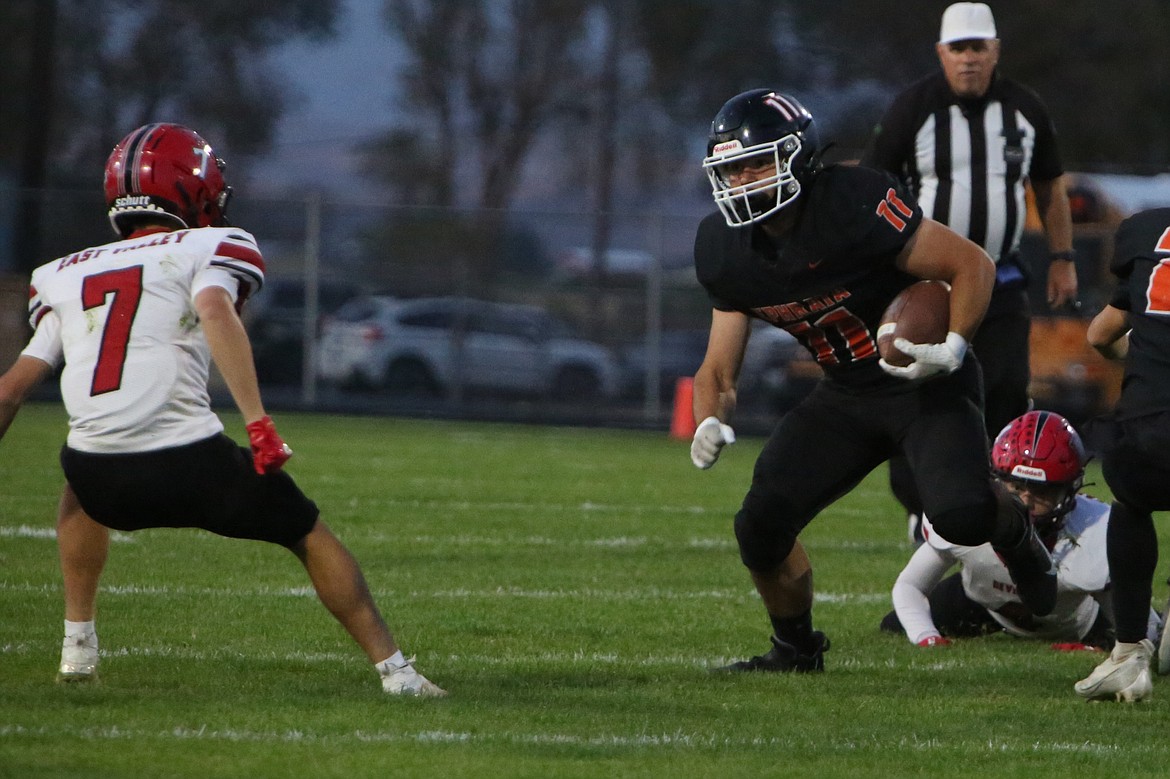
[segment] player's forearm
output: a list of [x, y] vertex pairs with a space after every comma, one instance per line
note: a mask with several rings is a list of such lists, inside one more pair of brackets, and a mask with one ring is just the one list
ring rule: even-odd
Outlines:
[[1086, 337], [1089, 344], [1106, 359], [1124, 360], [1128, 352], [1129, 338], [1128, 314], [1108, 304], [1091, 321], [1087, 329]]
[[892, 597], [896, 613], [908, 640], [916, 645], [926, 637], [941, 635], [932, 618], [928, 597], [923, 591], [903, 581], [897, 581], [892, 589]]
[[4, 436], [28, 395], [51, 371], [51, 367], [39, 359], [21, 355], [6, 373], [0, 376], [0, 439]]
[[714, 370], [706, 370], [701, 367], [694, 378], [693, 409], [696, 422], [713, 416], [727, 423], [733, 415], [737, 401], [735, 383], [728, 380], [721, 380]]
[[951, 318], [950, 331], [958, 333], [970, 342], [983, 319], [987, 309], [995, 283], [995, 267], [983, 250], [973, 244], [968, 244], [966, 248], [970, 256], [952, 281]]
[[249, 339], [229, 297], [225, 294], [212, 296], [201, 293], [197, 303], [201, 323], [214, 361], [246, 423], [261, 419], [265, 414], [261, 398]]

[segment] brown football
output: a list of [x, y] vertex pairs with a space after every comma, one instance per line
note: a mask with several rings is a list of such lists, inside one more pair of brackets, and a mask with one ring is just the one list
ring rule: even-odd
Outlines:
[[877, 343], [880, 356], [890, 365], [903, 366], [910, 364], [911, 359], [894, 347], [894, 338], [904, 338], [914, 343], [940, 343], [945, 341], [949, 328], [950, 286], [943, 281], [924, 280], [912, 284], [897, 295], [883, 313], [877, 333]]

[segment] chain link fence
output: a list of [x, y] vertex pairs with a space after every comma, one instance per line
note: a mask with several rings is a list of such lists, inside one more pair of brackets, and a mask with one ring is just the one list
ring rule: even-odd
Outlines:
[[[256, 236], [266, 259], [266, 286], [244, 311], [266, 400], [274, 408], [567, 424], [669, 427], [677, 379], [693, 376], [705, 349], [711, 306], [694, 276], [691, 251], [698, 215], [658, 213], [593, 214], [549, 211], [487, 211], [406, 207], [313, 196], [300, 201], [242, 199], [232, 203], [231, 220]], [[1097, 356], [1083, 341], [1085, 323], [1108, 300], [1108, 255], [1116, 219], [1076, 225], [1081, 311], [1049, 312], [1043, 299], [1046, 252], [1042, 235], [1029, 232], [1022, 250], [1034, 270], [1033, 392], [1038, 406], [1055, 409], [1078, 421], [1106, 409], [1116, 397], [1120, 371]], [[786, 333], [769, 327], [754, 332], [740, 384], [738, 427], [764, 430], [813, 385], [820, 371]], [[52, 224], [40, 234], [38, 257], [48, 258], [110, 240], [100, 195], [90, 192], [36, 192], [40, 214], [52, 215]], [[0, 279], [1, 355], [10, 363], [29, 336], [23, 318], [28, 279], [10, 263]], [[0, 190], [4, 213], [13, 213], [18, 192]]]

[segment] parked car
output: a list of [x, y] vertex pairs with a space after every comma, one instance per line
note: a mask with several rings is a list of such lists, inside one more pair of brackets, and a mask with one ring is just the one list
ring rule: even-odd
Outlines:
[[324, 323], [318, 351], [318, 376], [324, 381], [346, 387], [380, 388], [399, 395], [443, 397], [458, 388], [471, 393], [549, 397], [566, 401], [615, 396], [620, 378], [616, 360], [605, 346], [577, 337], [567, 325], [538, 307], [495, 303], [465, 298], [400, 299], [384, 296], [364, 296], [348, 302]]
[[[741, 370], [738, 385], [738, 402], [745, 407], [760, 407], [780, 413], [788, 410], [807, 394], [823, 373], [805, 349], [786, 331], [755, 319]], [[679, 378], [693, 377], [705, 355], [709, 334], [706, 328], [664, 330], [660, 335], [658, 349], [658, 389], [663, 400], [670, 399]], [[625, 376], [622, 393], [628, 397], [640, 397], [645, 391], [645, 374], [649, 351], [645, 344], [640, 343], [627, 348], [624, 353]]]
[[[250, 337], [258, 376], [263, 383], [297, 383], [302, 377], [305, 310], [305, 287], [302, 278], [274, 278], [266, 281], [259, 294], [245, 305], [244, 318]], [[342, 304], [360, 294], [362, 290], [356, 285], [345, 281], [321, 280], [318, 285], [318, 317], [324, 317], [336, 311]]]
[[[666, 329], [660, 332], [656, 351], [657, 373], [657, 390], [661, 401], [668, 402], [672, 398], [678, 378], [693, 377], [704, 357], [709, 335], [708, 329]], [[646, 373], [652, 358], [652, 351], [644, 339], [625, 348], [622, 354], [623, 370], [622, 395], [628, 398], [641, 398], [645, 395]]]

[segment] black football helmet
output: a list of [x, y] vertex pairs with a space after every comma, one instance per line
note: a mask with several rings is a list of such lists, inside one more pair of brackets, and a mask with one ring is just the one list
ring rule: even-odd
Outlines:
[[[738, 95], [725, 103], [713, 120], [703, 167], [711, 183], [714, 200], [730, 226], [742, 226], [763, 220], [795, 201], [815, 164], [819, 147], [819, 138], [812, 114], [793, 97], [769, 89], [755, 89]], [[733, 177], [745, 169], [759, 168], [773, 165], [772, 174], [746, 183], [732, 184]]]

